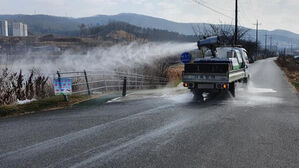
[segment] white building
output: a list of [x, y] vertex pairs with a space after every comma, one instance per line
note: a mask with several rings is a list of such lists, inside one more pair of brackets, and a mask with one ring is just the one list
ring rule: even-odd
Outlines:
[[8, 36], [8, 23], [5, 19], [4, 21], [0, 21], [0, 36]]
[[23, 24], [23, 36], [27, 37], [28, 35], [28, 28], [27, 24]]
[[23, 24], [18, 22], [14, 23], [12, 23], [12, 36], [23, 36]]
[[27, 24], [24, 24], [20, 22], [9, 22], [8, 25], [8, 36], [15, 36], [24, 37], [28, 36], [28, 28]]

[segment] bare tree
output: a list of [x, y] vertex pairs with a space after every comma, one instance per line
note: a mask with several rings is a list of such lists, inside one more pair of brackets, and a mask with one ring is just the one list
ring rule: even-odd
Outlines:
[[[221, 43], [226, 44], [233, 44], [234, 40], [234, 28], [232, 25], [222, 24], [214, 25], [216, 24], [211, 24], [207, 25], [203, 25], [205, 26], [197, 25], [192, 26], [192, 27], [194, 34], [200, 39], [204, 37], [215, 36], [221, 37], [220, 38]], [[240, 40], [244, 38], [247, 33], [248, 33], [249, 29], [243, 27], [239, 27], [238, 32], [238, 40]]]
[[86, 33], [86, 28], [85, 24], [82, 24], [79, 26], [80, 30], [80, 37], [83, 37]]

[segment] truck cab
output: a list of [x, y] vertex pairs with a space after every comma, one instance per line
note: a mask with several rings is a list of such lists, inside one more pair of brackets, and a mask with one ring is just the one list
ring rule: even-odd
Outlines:
[[244, 80], [246, 80], [246, 83], [249, 76], [248, 68], [249, 66], [249, 61], [246, 49], [239, 47], [220, 47], [216, 49], [217, 51], [217, 57], [222, 58], [229, 58], [229, 60], [231, 60], [233, 65], [233, 69], [235, 70], [239, 69], [243, 69], [245, 73], [246, 77]]

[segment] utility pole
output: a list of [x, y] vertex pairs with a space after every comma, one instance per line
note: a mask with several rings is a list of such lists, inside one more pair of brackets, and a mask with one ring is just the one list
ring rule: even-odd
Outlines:
[[286, 55], [286, 48], [284, 48], [284, 58]]
[[270, 37], [270, 53], [272, 50], [272, 34]]
[[235, 28], [234, 41], [234, 45], [237, 45], [238, 39], [238, 0], [235, 0]]
[[293, 43], [291, 41], [291, 55], [293, 55]]
[[256, 26], [256, 58], [254, 59], [257, 59], [259, 55], [258, 41], [259, 37], [258, 38], [259, 29], [259, 25], [260, 25], [262, 24], [258, 22], [258, 19], [256, 23], [257, 24], [253, 24]]
[[265, 50], [267, 50], [267, 42], [269, 34], [268, 36], [267, 32], [264, 36], [265, 36]]
[[265, 59], [265, 55], [267, 54], [267, 42], [268, 38], [267, 40], [268, 36], [267, 32], [266, 31], [265, 38], [265, 51], [264, 57]]

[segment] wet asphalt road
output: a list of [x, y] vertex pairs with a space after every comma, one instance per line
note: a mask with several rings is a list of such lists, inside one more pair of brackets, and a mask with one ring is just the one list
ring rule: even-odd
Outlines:
[[264, 168], [268, 167], [275, 168], [292, 168], [299, 167], [299, 98], [286, 80], [283, 74], [271, 59], [257, 62], [250, 67], [251, 79], [248, 85], [239, 84], [234, 98], [228, 94], [223, 94], [209, 98], [206, 102], [202, 103], [193, 100], [191, 94], [183, 88], [169, 89], [163, 89], [152, 91], [145, 91], [132, 94], [125, 98], [116, 99], [101, 105], [95, 101], [85, 103], [70, 109], [39, 113], [0, 120], [0, 168], [9, 167], [13, 168], [24, 167], [68, 167], [75, 168], [80, 167], [84, 168], [93, 167], [145, 167], [154, 168], [158, 167], [183, 168], [211, 168], [215, 167], [224, 168]]

